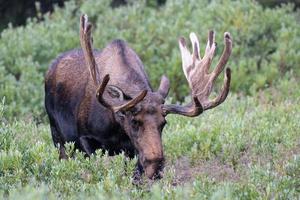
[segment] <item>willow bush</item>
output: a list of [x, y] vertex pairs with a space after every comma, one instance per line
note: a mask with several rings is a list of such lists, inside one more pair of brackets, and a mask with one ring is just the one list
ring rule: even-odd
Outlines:
[[[163, 179], [150, 183], [145, 180], [144, 184], [137, 186], [132, 183], [132, 176], [137, 159], [130, 159], [123, 154], [108, 157], [108, 153], [104, 154], [99, 150], [89, 158], [85, 158], [83, 154], [77, 151], [73, 154], [74, 144], [69, 142], [66, 146], [68, 156], [73, 155], [73, 159], [59, 160], [59, 152], [53, 145], [48, 124], [44, 123], [38, 125], [32, 120], [20, 120], [12, 122], [5, 121], [1, 116], [6, 115], [6, 105], [0, 102], [0, 198], [9, 199], [129, 199], [249, 199], [299, 199], [300, 193], [300, 148], [299, 144], [300, 114], [300, 87], [296, 86], [293, 96], [298, 98], [288, 98], [284, 95], [279, 94], [275, 99], [274, 93], [268, 102], [262, 103], [262, 96], [250, 97], [240, 97], [236, 95], [230, 95], [226, 103], [216, 109], [204, 113], [199, 117], [193, 119], [177, 115], [170, 115], [167, 119], [168, 123], [162, 134], [166, 160]], [[268, 90], [265, 95], [273, 93]], [[280, 84], [283, 89], [284, 84]]]
[[294, 11], [291, 4], [271, 9], [263, 7], [255, 1], [203, 0], [168, 0], [165, 5], [158, 8], [149, 6], [144, 2], [128, 4], [117, 8], [111, 8], [109, 0], [99, 1], [95, 0], [81, 1], [67, 1], [64, 8], [56, 8], [52, 14], [46, 14], [41, 17], [45, 20], [28, 19], [26, 25], [21, 27], [10, 27], [2, 31], [0, 41], [0, 97], [5, 97], [9, 119], [21, 115], [29, 117], [33, 117], [39, 121], [44, 118], [43, 100], [44, 96], [43, 87], [44, 74], [52, 60], [62, 52], [75, 48], [80, 48], [78, 32], [79, 16], [83, 13], [87, 13], [94, 25], [93, 35], [95, 47], [100, 49], [106, 46], [112, 39], [119, 38], [126, 40], [142, 59], [151, 80], [153, 87], [157, 88], [161, 75], [166, 74], [171, 82], [171, 95], [174, 100], [182, 101], [189, 93], [188, 85], [182, 72], [180, 55], [177, 40], [179, 36], [187, 37], [191, 31], [197, 32], [201, 42], [201, 54], [204, 51], [208, 30], [212, 29], [216, 31], [216, 39], [218, 47], [213, 64], [217, 62], [223, 48], [223, 33], [228, 30], [233, 37], [234, 43], [233, 53], [228, 64], [233, 70], [232, 91], [252, 95], [258, 91], [267, 88], [272, 85], [276, 85], [280, 81], [300, 76], [300, 52], [299, 48], [300, 44], [299, 13]]

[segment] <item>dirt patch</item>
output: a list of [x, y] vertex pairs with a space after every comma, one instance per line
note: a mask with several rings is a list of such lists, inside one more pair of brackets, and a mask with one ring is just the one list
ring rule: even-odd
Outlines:
[[247, 172], [250, 166], [255, 165], [265, 166], [272, 162], [276, 163], [277, 168], [273, 169], [280, 175], [283, 171], [279, 169], [283, 169], [287, 162], [291, 160], [294, 155], [300, 155], [300, 143], [290, 149], [287, 149], [283, 147], [280, 149], [276, 157], [269, 155], [254, 155], [249, 148], [239, 155], [235, 165], [229, 164], [222, 162], [218, 157], [208, 160], [202, 160], [192, 165], [190, 159], [187, 157], [182, 157], [178, 159], [174, 164], [168, 163], [167, 162], [165, 170], [173, 170], [175, 175], [173, 178], [172, 183], [174, 186], [178, 185], [182, 185], [186, 183], [194, 181], [198, 177], [205, 177], [213, 181], [220, 182], [238, 182], [247, 180]]
[[175, 176], [172, 182], [173, 186], [183, 184], [187, 182], [189, 182], [193, 180], [193, 174], [194, 176], [193, 168], [191, 168], [191, 166], [190, 161], [188, 157], [183, 157], [179, 159], [175, 162], [175, 164], [171, 166], [167, 165], [166, 167], [167, 169], [171, 167], [173, 167], [175, 172]]
[[[227, 181], [236, 182], [240, 180], [240, 175], [236, 172], [232, 166], [225, 164], [222, 163], [219, 159], [215, 158], [211, 160], [205, 161], [207, 160], [200, 161], [196, 164], [193, 166], [191, 166], [191, 163], [188, 157], [183, 157], [179, 159], [178, 159], [172, 167], [174, 168], [175, 172], [175, 176], [172, 182], [173, 185], [180, 185], [195, 180], [196, 177], [203, 176], [211, 179], [212, 180], [219, 182]], [[169, 167], [171, 166], [167, 166], [167, 168]]]

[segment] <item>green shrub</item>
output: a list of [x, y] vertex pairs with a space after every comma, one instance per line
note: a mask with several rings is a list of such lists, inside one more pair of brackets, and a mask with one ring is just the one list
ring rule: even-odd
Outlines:
[[[0, 198], [5, 197], [9, 199], [39, 199], [44, 198], [55, 199], [59, 198], [68, 199], [273, 199], [296, 199], [300, 196], [299, 183], [300, 167], [299, 146], [300, 112], [299, 95], [286, 97], [285, 94], [270, 95], [264, 93], [253, 97], [243, 97], [236, 95], [230, 95], [228, 101], [217, 109], [206, 112], [197, 118], [191, 119], [171, 114], [167, 119], [168, 123], [163, 133], [163, 143], [166, 162], [164, 173], [164, 178], [153, 183], [145, 181], [144, 185], [136, 186], [132, 184], [132, 174], [135, 167], [136, 159], [130, 160], [122, 154], [111, 157], [99, 150], [89, 158], [85, 158], [83, 154], [76, 151], [74, 157], [68, 160], [58, 160], [59, 154], [52, 141], [48, 124], [37, 124], [31, 120], [22, 120], [11, 122], [6, 121], [1, 115], [6, 112], [6, 108], [0, 103]], [[69, 142], [66, 146], [67, 152], [72, 152], [75, 145]], [[289, 81], [290, 91], [294, 83]], [[300, 91], [298, 86], [292, 89]], [[266, 93], [271, 93], [272, 89]]]
[[[44, 113], [43, 104], [43, 78], [49, 64], [59, 53], [79, 47], [78, 26], [80, 13], [87, 13], [95, 26], [93, 33], [94, 37], [94, 46], [101, 49], [112, 40], [116, 38], [121, 38], [127, 41], [130, 45], [139, 55], [144, 63], [154, 88], [158, 86], [161, 75], [166, 73], [171, 82], [171, 95], [174, 100], [183, 100], [188, 94], [189, 89], [181, 69], [181, 62], [177, 39], [180, 35], [188, 37], [189, 32], [194, 31], [198, 33], [201, 41], [201, 52], [203, 53], [208, 30], [213, 29], [217, 32], [217, 41], [219, 45], [213, 65], [217, 62], [223, 48], [222, 36], [225, 31], [231, 32], [234, 42], [233, 52], [228, 65], [233, 69], [232, 92], [243, 92], [247, 94], [255, 94], [257, 90], [266, 88], [277, 83], [281, 80], [293, 77], [299, 77], [300, 52], [298, 47], [300, 44], [299, 16], [293, 12], [293, 7], [289, 5], [273, 9], [264, 8], [254, 1], [236, 1], [222, 0], [204, 1], [168, 0], [164, 6], [157, 9], [147, 6], [146, 3], [140, 2], [112, 9], [109, 0], [102, 1], [90, 0], [85, 2], [77, 1], [67, 2], [65, 8], [57, 8], [53, 14], [44, 14], [44, 21], [38, 23], [36, 19], [28, 19], [27, 26], [6, 29], [1, 33], [0, 46], [0, 97], [6, 96], [7, 110], [7, 115], [12, 118], [22, 115], [33, 117], [39, 121], [43, 120]], [[289, 76], [285, 76], [288, 72]]]
[[293, 0], [255, 0], [257, 1], [264, 6], [268, 7], [272, 7], [281, 6], [282, 4], [286, 4], [290, 3], [291, 5], [291, 3], [295, 4], [295, 6], [296, 8], [294, 9], [299, 8], [300, 6], [300, 2], [296, 0], [297, 1]]

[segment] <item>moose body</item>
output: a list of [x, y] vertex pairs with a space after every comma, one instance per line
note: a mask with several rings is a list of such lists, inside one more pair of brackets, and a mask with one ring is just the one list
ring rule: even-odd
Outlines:
[[[57, 59], [51, 65], [46, 77], [45, 88], [45, 105], [49, 116], [52, 135], [55, 144], [63, 144], [66, 142], [75, 142], [75, 146], [81, 150], [89, 154], [94, 153], [96, 149], [101, 148], [108, 151], [110, 155], [123, 151], [131, 157], [135, 156], [135, 149], [130, 141], [129, 137], [114, 119], [109, 109], [99, 103], [95, 95], [97, 88], [94, 84], [89, 71], [85, 64], [84, 55], [82, 50], [74, 50], [63, 54]], [[104, 75], [110, 73], [110, 82], [127, 92], [128, 96], [136, 96], [138, 91], [145, 89], [152, 91], [140, 60], [124, 41], [120, 40], [115, 40], [102, 51], [94, 51], [95, 59], [98, 65], [101, 79], [103, 79]], [[136, 57], [136, 60], [128, 59], [128, 54]], [[86, 150], [83, 144], [88, 144], [86, 146]]]
[[45, 84], [45, 106], [49, 118], [51, 131], [54, 144], [60, 149], [60, 158], [67, 158], [64, 147], [65, 142], [74, 142], [76, 148], [90, 155], [98, 149], [106, 150], [111, 155], [123, 152], [130, 157], [138, 156], [137, 174], [145, 173], [149, 178], [158, 178], [164, 162], [161, 134], [166, 122], [165, 118], [168, 113], [179, 114], [191, 117], [197, 116], [207, 109], [213, 108], [223, 102], [226, 98], [229, 90], [230, 80], [230, 70], [226, 69], [224, 86], [221, 93], [213, 100], [208, 100], [214, 81], [224, 68], [231, 52], [231, 39], [229, 34], [225, 35], [225, 49], [218, 65], [210, 76], [205, 70], [210, 63], [215, 50], [214, 41], [214, 33], [210, 31], [209, 40], [205, 56], [201, 60], [199, 52], [199, 43], [195, 36], [191, 36], [194, 54], [190, 54], [183, 39], [178, 40], [183, 62], [183, 69], [192, 90], [192, 101], [188, 106], [170, 105], [164, 105], [169, 89], [169, 80], [163, 76], [158, 91], [153, 91], [143, 65], [137, 54], [123, 40], [114, 40], [101, 51], [92, 50], [91, 39], [91, 25], [87, 20], [87, 16], [82, 15], [80, 25], [80, 38], [82, 50], [74, 50], [64, 53], [53, 62], [46, 75]]
[[[67, 142], [75, 142], [75, 147], [89, 155], [93, 153], [98, 149], [107, 150], [110, 156], [124, 151], [126, 155], [132, 158], [138, 153], [125, 131], [116, 120], [111, 111], [103, 105], [99, 103], [95, 95], [97, 88], [94, 84], [89, 70], [85, 64], [84, 54], [82, 50], [74, 50], [63, 54], [56, 59], [50, 67], [46, 76], [45, 87], [45, 105], [49, 118], [53, 141], [57, 145], [59, 144], [61, 149], [60, 154], [60, 158], [67, 158], [62, 145]], [[119, 40], [113, 40], [106, 48], [101, 51], [93, 51], [100, 73], [100, 79], [103, 79], [105, 74], [111, 73], [110, 83], [121, 90], [126, 92], [125, 98], [131, 99], [132, 97], [137, 96], [140, 91], [147, 90], [148, 96], [144, 98], [145, 102], [153, 100], [160, 104], [164, 101], [163, 98], [153, 92], [146, 74], [142, 63], [139, 58], [126, 42]], [[147, 143], [142, 146], [149, 146], [150, 155], [148, 161], [156, 160], [159, 162], [163, 162], [162, 148], [160, 134], [156, 132], [155, 137], [150, 138]], [[156, 116], [157, 119], [147, 120], [150, 129], [155, 133], [155, 129], [161, 129], [165, 122], [163, 116]], [[147, 104], [143, 114], [148, 113], [151, 115], [156, 114], [155, 108], [151, 105]], [[157, 123], [158, 119], [162, 122]], [[124, 128], [130, 129], [131, 127]]]

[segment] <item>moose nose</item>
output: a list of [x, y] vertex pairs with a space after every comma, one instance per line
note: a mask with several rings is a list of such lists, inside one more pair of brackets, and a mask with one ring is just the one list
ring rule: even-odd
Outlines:
[[162, 174], [161, 174], [164, 164], [164, 159], [163, 157], [159, 157], [154, 159], [148, 160], [150, 159], [145, 159], [144, 164], [144, 170], [147, 177], [151, 179], [158, 179], [162, 177]]

